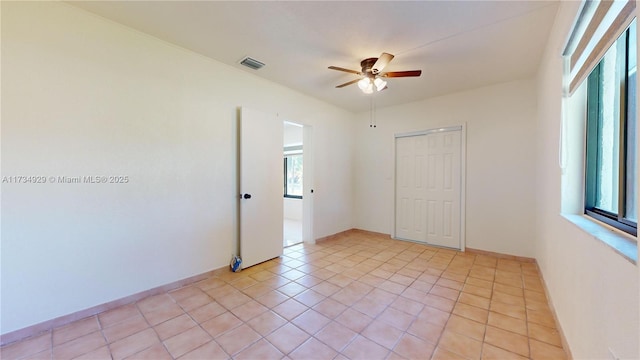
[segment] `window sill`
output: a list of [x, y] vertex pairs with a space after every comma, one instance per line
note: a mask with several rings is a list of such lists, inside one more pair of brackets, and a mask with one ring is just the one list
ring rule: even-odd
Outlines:
[[288, 195], [284, 195], [284, 198], [289, 199], [295, 199], [302, 200], [303, 198], [302, 196]]
[[637, 242], [632, 239], [629, 235], [624, 235], [616, 230], [613, 229], [582, 215], [570, 214], [562, 214], [560, 215], [578, 227], [578, 228], [594, 237], [596, 239], [604, 243], [633, 264], [636, 265], [638, 260], [638, 253]]

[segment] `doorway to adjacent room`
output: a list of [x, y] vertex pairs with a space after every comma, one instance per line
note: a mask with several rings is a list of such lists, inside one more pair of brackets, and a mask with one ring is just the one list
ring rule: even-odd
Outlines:
[[284, 201], [283, 207], [284, 211], [283, 221], [284, 247], [291, 246], [303, 242], [303, 218], [304, 190], [303, 185], [304, 181], [304, 145], [303, 126], [295, 123], [284, 121], [284, 128], [283, 160], [284, 164], [284, 181], [283, 185]]

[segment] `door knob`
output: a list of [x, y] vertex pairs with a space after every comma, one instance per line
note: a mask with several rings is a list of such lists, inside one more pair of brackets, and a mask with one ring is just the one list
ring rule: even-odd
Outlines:
[[249, 199], [251, 198], [251, 194], [244, 194], [243, 197], [245, 199]]

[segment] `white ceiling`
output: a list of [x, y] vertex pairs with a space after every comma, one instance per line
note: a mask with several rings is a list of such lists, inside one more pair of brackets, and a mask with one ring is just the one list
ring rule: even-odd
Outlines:
[[[357, 70], [362, 59], [388, 52], [396, 56], [384, 71], [422, 70], [422, 76], [417, 78], [394, 78], [388, 80], [388, 89], [375, 95], [376, 107], [385, 107], [478, 87], [532, 76], [537, 70], [557, 8], [557, 1], [475, 1], [339, 1], [301, 1], [297, 2], [267, 1], [75, 1], [71, 4], [237, 68], [354, 112], [365, 111], [370, 107], [369, 95], [364, 95], [355, 84], [341, 89], [334, 87], [358, 76], [327, 69], [331, 65]], [[267, 64], [263, 69], [253, 70], [240, 65], [239, 60], [248, 55]]]

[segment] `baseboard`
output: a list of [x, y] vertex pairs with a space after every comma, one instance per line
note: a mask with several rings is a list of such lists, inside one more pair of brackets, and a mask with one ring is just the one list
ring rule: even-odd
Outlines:
[[136, 302], [147, 297], [164, 293], [208, 278], [228, 268], [227, 265], [223, 267], [157, 287], [115, 300], [59, 317], [4, 334], [0, 335], [0, 346], [2, 346], [24, 339], [34, 336], [88, 317], [93, 316], [124, 305]]
[[350, 230], [351, 232], [361, 234], [368, 235], [385, 238], [386, 239], [390, 239], [391, 237], [391, 235], [389, 234], [377, 232], [366, 230], [355, 228], [354, 228]]
[[519, 262], [536, 263], [535, 258], [524, 257], [520, 256], [505, 254], [472, 248], [466, 247], [465, 251], [472, 254], [481, 255], [486, 255], [503, 259], [519, 261]]
[[562, 346], [567, 356], [567, 360], [571, 360], [573, 359], [570, 347], [558, 318], [558, 317], [550, 297], [546, 282], [543, 275], [543, 274], [536, 260], [535, 264], [539, 274], [540, 274], [541, 280], [549, 308], [553, 316], [556, 321], [557, 330], [560, 337]]
[[322, 237], [315, 239], [316, 244], [319, 243], [327, 241], [339, 239], [341, 237], [346, 235], [354, 230], [355, 229], [350, 229], [348, 230], [347, 230], [330, 235]]

